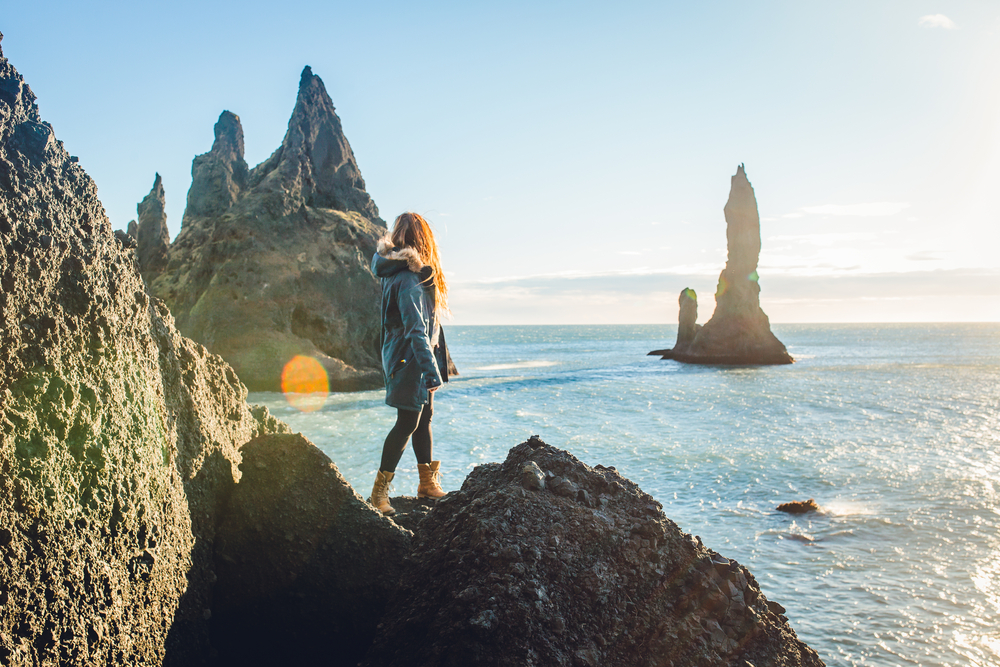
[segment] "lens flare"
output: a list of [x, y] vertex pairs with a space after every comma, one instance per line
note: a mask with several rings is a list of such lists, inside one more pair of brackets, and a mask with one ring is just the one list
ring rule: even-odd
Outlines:
[[719, 280], [716, 294], [716, 298], [720, 297], [726, 293], [728, 289], [728, 282], [724, 276], [720, 276]]
[[329, 392], [329, 384], [327, 374], [323, 366], [314, 358], [303, 355], [296, 355], [283, 368], [281, 380], [282, 390], [288, 403], [293, 407], [303, 412], [311, 412], [321, 409], [326, 402]]

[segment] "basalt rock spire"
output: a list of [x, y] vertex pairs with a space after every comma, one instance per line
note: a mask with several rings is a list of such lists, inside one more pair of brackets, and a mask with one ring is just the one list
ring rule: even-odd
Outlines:
[[243, 156], [243, 131], [237, 116], [227, 111], [218, 118], [212, 150], [194, 159], [192, 184], [180, 233], [169, 250], [169, 268], [149, 284], [151, 293], [163, 299], [175, 315], [179, 329], [231, 363], [242, 380], [252, 389], [279, 390], [283, 366], [297, 354], [317, 358], [326, 370], [331, 389], [347, 390], [376, 387], [382, 383], [378, 348], [380, 291], [368, 264], [386, 227], [369, 195], [330, 98], [320, 78], [307, 66], [302, 74], [297, 98], [282, 145], [264, 162], [248, 171]]
[[368, 194], [352, 150], [343, 131], [339, 117], [321, 79], [313, 74], [311, 68], [306, 66], [301, 74], [297, 100], [282, 144], [269, 159], [255, 168], [251, 177], [252, 187], [282, 195], [288, 204], [302, 204], [316, 208], [325, 208], [358, 213], [372, 221], [379, 220], [378, 210]]
[[210, 151], [195, 158], [192, 167], [192, 185], [188, 192], [187, 205], [181, 227], [186, 226], [191, 218], [218, 216], [226, 212], [246, 186], [249, 172], [244, 156], [244, 134], [239, 117], [229, 111], [223, 111], [214, 127], [215, 140]]
[[716, 309], [711, 319], [699, 329], [690, 344], [685, 347], [679, 345], [671, 351], [665, 351], [664, 357], [688, 363], [718, 364], [787, 364], [793, 361], [785, 347], [771, 332], [768, 318], [760, 306], [757, 268], [761, 245], [759, 216], [754, 191], [741, 164], [731, 180], [731, 191], [723, 212], [727, 223], [728, 256], [726, 266], [719, 278], [716, 294]]
[[140, 272], [147, 283], [166, 267], [170, 238], [165, 210], [165, 194], [160, 175], [157, 172], [151, 192], [137, 205], [137, 223], [136, 227], [137, 255]]

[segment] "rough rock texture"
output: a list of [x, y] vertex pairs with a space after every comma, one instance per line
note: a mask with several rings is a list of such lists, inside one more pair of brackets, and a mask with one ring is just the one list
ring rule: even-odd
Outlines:
[[752, 575], [744, 567], [708, 549], [664, 517], [659, 504], [612, 468], [589, 468], [567, 453], [533, 438], [512, 449], [504, 463], [479, 466], [467, 478], [460, 491], [450, 493], [421, 521], [395, 597], [391, 601], [365, 665], [373, 666], [543, 665], [547, 666], [732, 665], [823, 665], [817, 654], [796, 638], [779, 604], [766, 601]]
[[273, 435], [255, 439], [243, 447], [242, 479], [232, 494], [220, 524], [216, 548], [216, 570], [218, 574], [213, 611], [213, 641], [222, 665], [356, 665], [370, 645], [380, 618], [402, 572], [404, 558], [409, 549], [411, 533], [381, 515], [354, 491], [327, 456], [300, 435]]
[[209, 655], [206, 611], [209, 607], [215, 508], [238, 477], [239, 446], [276, 422], [262, 411], [257, 420], [245, 404], [246, 390], [223, 360], [179, 335], [164, 304], [147, 296], [126, 234], [113, 234], [93, 183], [40, 117], [31, 91], [0, 51], [0, 459], [0, 665], [89, 664], [196, 665]]
[[673, 358], [674, 353], [685, 353], [702, 327], [696, 323], [697, 317], [697, 296], [695, 290], [686, 287], [680, 294], [678, 299], [679, 307], [679, 316], [678, 331], [674, 348], [652, 351], [647, 354], [660, 356], [665, 359]]
[[663, 356], [688, 363], [719, 364], [786, 364], [794, 362], [785, 347], [771, 332], [768, 318], [760, 306], [757, 267], [761, 244], [759, 218], [754, 191], [745, 174], [744, 168], [741, 164], [731, 182], [731, 192], [724, 210], [727, 226], [728, 256], [726, 266], [720, 276], [716, 294], [716, 308], [712, 317], [697, 333], [687, 348], [683, 350], [674, 349], [672, 354]]
[[302, 74], [297, 101], [282, 146], [264, 162], [248, 172], [243, 151], [243, 133], [238, 117], [226, 110], [215, 126], [215, 140], [211, 151], [194, 159], [193, 178], [181, 230], [170, 249], [167, 269], [150, 284], [150, 292], [167, 302], [182, 332], [227, 359], [247, 386], [255, 390], [279, 390], [282, 367], [296, 354], [315, 356], [326, 368], [332, 390], [374, 388], [382, 385], [378, 346], [380, 289], [368, 266], [385, 226], [368, 194], [337, 114], [321, 80], [307, 66]]
[[144, 280], [149, 284], [166, 266], [170, 240], [165, 209], [165, 194], [160, 175], [157, 172], [151, 192], [137, 205], [138, 220], [135, 231], [137, 246], [136, 254], [140, 272]]
[[814, 499], [809, 499], [806, 501], [794, 501], [780, 504], [775, 508], [780, 511], [792, 514], [803, 514], [811, 512], [817, 512], [821, 511], [821, 507], [816, 503]]

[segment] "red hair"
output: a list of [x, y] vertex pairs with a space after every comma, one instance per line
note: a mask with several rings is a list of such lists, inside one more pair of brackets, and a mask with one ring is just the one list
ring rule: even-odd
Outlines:
[[420, 215], [412, 212], [403, 212], [395, 220], [391, 234], [392, 244], [397, 248], [409, 247], [414, 249], [419, 255], [422, 262], [433, 269], [433, 279], [435, 290], [435, 308], [440, 312], [448, 313], [447, 297], [448, 287], [441, 267], [438, 247], [429, 223]]

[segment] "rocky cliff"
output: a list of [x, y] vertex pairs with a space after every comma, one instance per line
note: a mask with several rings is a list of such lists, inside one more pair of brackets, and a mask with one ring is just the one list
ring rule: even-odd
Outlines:
[[33, 93], [0, 50], [0, 416], [0, 663], [7, 665], [199, 664], [209, 656], [207, 611], [210, 607], [215, 509], [238, 478], [239, 445], [278, 425], [261, 412], [257, 420], [245, 403], [246, 390], [223, 360], [178, 334], [166, 306], [146, 294], [129, 237], [113, 234], [93, 183], [40, 116]]
[[167, 302], [182, 332], [228, 360], [246, 386], [256, 390], [279, 390], [282, 367], [295, 355], [313, 356], [324, 365], [334, 391], [381, 387], [378, 341], [380, 290], [369, 266], [378, 238], [386, 229], [369, 195], [330, 98], [320, 78], [306, 66], [301, 77], [297, 100], [282, 144], [266, 161], [249, 171], [244, 158], [243, 132], [238, 116], [226, 111], [218, 118], [212, 150], [194, 159], [191, 185], [181, 231], [169, 249], [166, 269], [150, 282], [150, 292]]
[[[768, 318], [760, 306], [757, 268], [761, 245], [759, 216], [754, 191], [745, 174], [744, 168], [741, 164], [731, 180], [731, 191], [724, 210], [727, 227], [728, 256], [726, 266], [719, 278], [716, 294], [716, 308], [711, 319], [698, 330], [688, 345], [678, 345], [671, 351], [655, 351], [651, 353], [664, 352], [663, 358], [689, 363], [716, 364], [787, 364], [793, 361], [785, 347], [771, 332]], [[689, 333], [686, 323], [684, 292], [681, 296], [681, 326]], [[682, 342], [679, 328], [678, 343]]]

